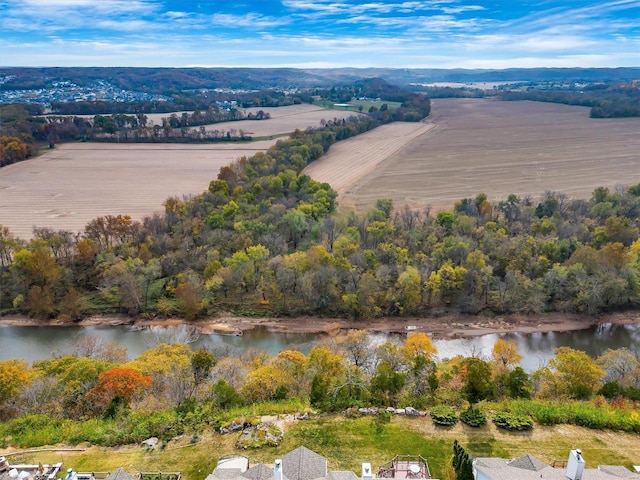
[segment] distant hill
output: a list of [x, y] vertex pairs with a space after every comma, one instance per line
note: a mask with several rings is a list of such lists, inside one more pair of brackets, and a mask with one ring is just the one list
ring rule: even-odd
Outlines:
[[2, 67], [0, 71], [0, 90], [7, 90], [47, 88], [55, 82], [72, 82], [81, 86], [87, 86], [99, 80], [104, 80], [115, 86], [125, 89], [161, 94], [168, 94], [191, 89], [204, 89], [223, 88], [256, 90], [270, 88], [323, 88], [342, 83], [351, 83], [363, 79], [377, 77], [396, 85], [406, 85], [414, 83], [448, 82], [527, 81], [535, 82], [558, 81], [610, 82], [640, 80], [640, 67], [610, 68], [547, 68], [488, 70], [448, 69], [421, 69], [351, 68], [323, 69], [268, 68], [147, 68], [125, 67]]

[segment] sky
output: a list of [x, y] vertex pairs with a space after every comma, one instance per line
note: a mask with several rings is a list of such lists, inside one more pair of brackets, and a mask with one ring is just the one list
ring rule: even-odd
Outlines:
[[589, 0], [409, 0], [405, 1], [347, 0], [259, 0], [235, 2], [223, 0], [0, 0], [0, 66], [273, 67], [317, 68], [336, 67], [444, 68], [589, 67], [640, 66], [640, 0], [593, 1]]

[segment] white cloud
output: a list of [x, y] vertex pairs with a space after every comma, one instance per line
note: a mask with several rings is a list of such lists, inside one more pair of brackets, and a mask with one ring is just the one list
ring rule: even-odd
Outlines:
[[258, 28], [274, 27], [284, 25], [289, 23], [289, 20], [285, 18], [266, 17], [255, 13], [249, 13], [242, 15], [238, 15], [217, 13], [210, 16], [212, 24], [229, 27], [243, 27], [260, 29]]
[[[248, 2], [239, 15], [238, 5], [221, 1], [216, 9], [203, 0], [170, 3], [160, 0], [5, 0], [0, 6], [4, 29], [0, 32], [3, 65], [35, 64], [60, 65], [95, 64], [110, 65], [179, 66], [214, 63], [219, 66], [302, 66], [306, 65], [404, 67], [456, 67], [473, 65], [540, 66], [582, 61], [613, 66], [638, 64], [639, 39], [637, 33], [640, 26], [633, 9], [640, 8], [640, 0], [615, 0], [602, 3], [549, 1], [538, 3], [552, 7], [513, 19], [507, 19], [501, 12], [479, 5], [484, 2], [449, 0], [384, 1], [373, 0], [360, 4], [345, 0], [284, 0], [282, 12], [259, 9], [264, 3]], [[159, 34], [162, 38], [162, 47], [158, 47]]]

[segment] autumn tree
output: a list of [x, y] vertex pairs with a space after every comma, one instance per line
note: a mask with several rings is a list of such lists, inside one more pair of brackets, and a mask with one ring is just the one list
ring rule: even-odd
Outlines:
[[200, 314], [202, 310], [202, 299], [198, 288], [189, 282], [185, 282], [178, 285], [175, 290], [175, 295], [180, 311], [186, 320], [195, 320]]
[[2, 417], [6, 409], [9, 402], [14, 399], [19, 392], [28, 385], [32, 378], [32, 373], [25, 362], [21, 360], [11, 359], [9, 360], [0, 360], [0, 417]]
[[404, 345], [401, 349], [403, 354], [409, 363], [413, 363], [418, 357], [422, 357], [428, 360], [433, 360], [437, 354], [437, 350], [433, 345], [430, 338], [424, 332], [413, 332], [408, 335]]
[[416, 267], [409, 266], [400, 274], [396, 283], [395, 301], [400, 315], [407, 313], [415, 312], [420, 305], [422, 298], [422, 288], [420, 275]]
[[308, 367], [310, 371], [311, 380], [310, 387], [310, 401], [312, 405], [317, 406], [329, 407], [334, 398], [333, 393], [337, 384], [342, 377], [346, 368], [345, 362], [343, 358], [329, 349], [324, 347], [315, 347], [309, 352], [308, 359]]
[[537, 396], [541, 398], [558, 398], [567, 397], [577, 399], [583, 399], [591, 397], [606, 374], [592, 358], [584, 352], [567, 347], [560, 347], [555, 351], [556, 356], [550, 360], [548, 366], [534, 372], [534, 379], [537, 384]]
[[640, 388], [640, 360], [628, 348], [624, 347], [617, 349], [609, 349], [602, 354], [596, 361], [605, 373], [603, 380], [606, 382], [616, 382], [622, 386]]
[[519, 353], [515, 340], [509, 340], [509, 341], [499, 338], [495, 343], [492, 350], [491, 360], [495, 377], [507, 373], [512, 370], [515, 366], [521, 362], [523, 356]]
[[293, 350], [284, 350], [275, 357], [273, 363], [275, 367], [282, 371], [287, 381], [287, 387], [289, 395], [302, 398], [308, 396], [309, 384], [311, 377], [311, 373], [308, 367], [309, 360], [303, 353]]
[[368, 330], [350, 330], [347, 334], [339, 338], [338, 341], [345, 358], [351, 363], [357, 367], [362, 368], [366, 368], [370, 366], [374, 358], [374, 351], [371, 347], [371, 339]]
[[191, 365], [194, 377], [195, 384], [198, 385], [202, 383], [209, 377], [211, 369], [216, 363], [216, 361], [212, 353], [205, 349], [201, 348], [194, 352], [191, 358]]
[[228, 385], [237, 390], [243, 386], [246, 380], [249, 370], [238, 358], [230, 357], [225, 357], [220, 359], [212, 369], [210, 373], [211, 380], [214, 384], [220, 381], [224, 381]]
[[124, 367], [116, 367], [100, 374], [98, 384], [87, 393], [87, 397], [99, 410], [105, 410], [108, 406], [114, 402], [121, 402], [127, 406], [137, 394], [143, 391], [151, 385], [152, 381], [151, 377], [143, 375], [141, 372], [135, 369]]
[[248, 403], [270, 400], [286, 398], [287, 390], [287, 380], [283, 371], [271, 364], [262, 366], [250, 372], [247, 376], [246, 381], [240, 390], [241, 395], [245, 398]]
[[116, 366], [106, 360], [84, 357], [64, 356], [57, 358], [53, 358], [35, 362], [33, 366], [34, 372], [39, 378], [49, 377], [55, 379], [54, 385], [49, 387], [55, 392], [55, 401], [65, 416], [73, 418], [79, 418], [93, 411], [93, 406], [86, 396], [87, 392], [97, 385], [100, 374]]
[[125, 365], [128, 368], [139, 370], [143, 375], [151, 377], [152, 381], [149, 391], [150, 395], [146, 399], [150, 404], [152, 399], [158, 403], [159, 408], [168, 406], [175, 407], [191, 395], [194, 390], [194, 378], [191, 361], [192, 352], [188, 345], [180, 343], [161, 344], [152, 349], [144, 351], [134, 360]]

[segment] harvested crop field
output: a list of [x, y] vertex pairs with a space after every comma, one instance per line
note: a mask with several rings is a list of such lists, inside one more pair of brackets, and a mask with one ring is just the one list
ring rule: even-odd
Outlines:
[[[512, 193], [537, 199], [547, 190], [562, 192], [574, 198], [588, 198], [596, 186], [614, 188], [619, 185], [632, 185], [640, 182], [640, 118], [608, 119], [589, 119], [589, 108], [526, 101], [512, 102], [478, 99], [437, 99], [432, 102], [432, 118], [435, 128], [406, 142], [403, 148], [395, 148], [395, 153], [363, 151], [362, 156], [349, 147], [349, 143], [359, 144], [361, 137], [353, 138], [332, 147], [330, 161], [308, 170], [312, 177], [336, 185], [340, 193], [340, 204], [354, 207], [359, 210], [370, 209], [378, 198], [391, 198], [397, 207], [405, 205], [415, 208], [430, 206], [436, 210], [449, 208], [459, 199], [485, 192], [491, 200], [503, 199]], [[343, 165], [348, 165], [362, 176], [350, 174], [347, 182]], [[372, 137], [385, 138], [384, 130], [376, 129]], [[377, 164], [374, 169], [359, 166]], [[337, 155], [339, 145], [345, 154]]]
[[[257, 107], [246, 109], [245, 113], [255, 113], [261, 111], [269, 114], [271, 118], [264, 120], [243, 120], [231, 122], [224, 122], [205, 125], [206, 131], [214, 131], [227, 132], [234, 129], [237, 133], [241, 130], [247, 135], [254, 137], [265, 137], [293, 132], [296, 128], [303, 130], [309, 127], [316, 128], [321, 126], [321, 120], [329, 120], [335, 117], [344, 118], [355, 113], [335, 110], [328, 110], [320, 106], [304, 104], [282, 107]], [[147, 115], [152, 124], [162, 125], [162, 117], [169, 117], [170, 113]]]
[[359, 179], [371, 173], [382, 163], [393, 156], [417, 138], [431, 130], [436, 125], [429, 123], [396, 123], [381, 126], [373, 130], [344, 141], [339, 142], [331, 146], [328, 154], [308, 165], [302, 172], [319, 181], [328, 183], [341, 194]]
[[49, 227], [57, 230], [82, 231], [87, 223], [98, 216], [126, 214], [138, 220], [161, 209], [163, 202], [169, 197], [200, 193], [207, 189], [209, 181], [216, 178], [220, 168], [243, 156], [266, 150], [274, 141], [241, 144], [131, 144], [83, 143], [64, 144], [39, 157], [5, 167], [0, 170], [0, 224], [9, 227], [12, 234], [21, 238], [32, 238], [32, 226]]
[[[169, 197], [202, 193], [217, 175], [220, 169], [240, 157], [268, 149], [276, 140], [249, 143], [183, 144], [140, 144], [76, 143], [60, 145], [54, 150], [36, 158], [0, 169], [0, 224], [8, 227], [13, 235], [26, 239], [31, 238], [33, 227], [49, 227], [57, 230], [82, 231], [87, 223], [98, 216], [126, 214], [137, 220], [162, 209], [163, 202]], [[272, 115], [269, 120], [228, 122], [206, 126], [213, 131], [243, 130], [251, 136], [272, 136], [292, 132], [297, 128], [318, 127], [321, 119], [332, 119], [345, 113], [306, 104], [286, 107], [261, 109]], [[154, 122], [169, 114], [150, 116]]]

